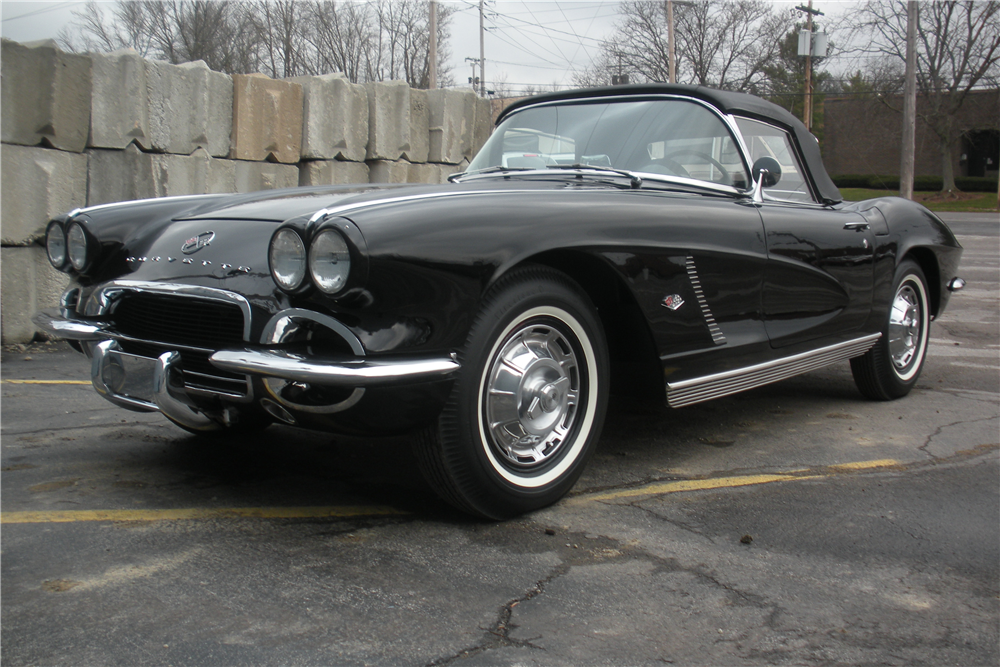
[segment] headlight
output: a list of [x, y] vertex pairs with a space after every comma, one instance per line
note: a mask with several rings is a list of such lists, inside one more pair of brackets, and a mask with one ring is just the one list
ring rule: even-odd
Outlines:
[[306, 273], [306, 257], [305, 246], [300, 236], [293, 229], [285, 228], [278, 231], [272, 238], [269, 250], [269, 260], [272, 276], [276, 282], [283, 290], [294, 291], [301, 285]]
[[87, 237], [82, 225], [78, 223], [72, 223], [68, 228], [66, 234], [66, 247], [71, 265], [78, 271], [82, 271], [87, 268], [89, 262], [88, 243]]
[[51, 222], [48, 226], [46, 233], [46, 248], [48, 259], [54, 268], [61, 270], [65, 267], [67, 257], [66, 252], [66, 240], [65, 233], [61, 225], [56, 222]]
[[334, 230], [329, 229], [319, 233], [311, 244], [309, 252], [309, 268], [311, 276], [316, 285], [324, 292], [330, 294], [334, 294], [346, 287], [351, 265], [351, 258], [349, 248], [343, 236]]

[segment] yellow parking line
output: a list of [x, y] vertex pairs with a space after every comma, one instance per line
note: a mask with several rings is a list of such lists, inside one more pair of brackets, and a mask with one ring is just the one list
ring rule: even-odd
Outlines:
[[[110, 521], [166, 521], [247, 518], [261, 519], [332, 518], [352, 518], [368, 516], [403, 516], [411, 513], [386, 506], [336, 506], [326, 507], [190, 508], [157, 510], [93, 510], [0, 512], [0, 524], [20, 524]], [[748, 475], [654, 483], [635, 488], [581, 495], [564, 500], [565, 504], [572, 505], [604, 500], [615, 500], [675, 493], [739, 487], [781, 482], [827, 478], [839, 474], [895, 467], [901, 464], [892, 458], [831, 465], [816, 469], [804, 469], [789, 473]]]
[[27, 384], [50, 385], [92, 385], [90, 381], [51, 380], [30, 380], [4, 379], [0, 381], [4, 384]]
[[808, 469], [791, 473], [750, 475], [654, 483], [635, 488], [577, 496], [567, 500], [566, 504], [580, 504], [593, 501], [610, 500], [662, 495], [674, 493], [725, 488], [732, 488], [786, 481], [816, 479], [833, 476], [830, 470], [838, 472], [851, 472], [898, 466], [898, 461], [890, 459], [848, 463], [829, 466], [824, 469], [812, 470]]
[[878, 468], [892, 467], [898, 465], [898, 461], [891, 459], [878, 460], [831, 465], [829, 468], [836, 470], [852, 471], [863, 470]]
[[0, 512], [0, 524], [56, 523], [106, 521], [158, 521], [203, 520], [241, 518], [271, 519], [332, 518], [351, 518], [369, 516], [397, 516], [409, 514], [407, 512], [384, 506], [343, 506], [339, 507], [273, 507], [241, 508], [191, 508], [156, 510], [93, 510]]

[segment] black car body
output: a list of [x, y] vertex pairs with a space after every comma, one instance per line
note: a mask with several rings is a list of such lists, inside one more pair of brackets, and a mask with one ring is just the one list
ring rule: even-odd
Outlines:
[[242, 195], [200, 195], [114, 204], [75, 211], [50, 223], [47, 240], [51, 262], [74, 277], [58, 309], [38, 313], [35, 322], [90, 356], [95, 389], [129, 410], [157, 410], [184, 428], [201, 434], [255, 428], [274, 420], [306, 428], [365, 434], [413, 432], [423, 472], [445, 499], [474, 514], [499, 518], [551, 504], [571, 488], [599, 436], [610, 390], [651, 392], [677, 407], [748, 389], [850, 358], [860, 391], [877, 400], [903, 397], [916, 382], [926, 351], [930, 324], [963, 282], [955, 276], [962, 249], [944, 222], [920, 205], [894, 197], [846, 204], [822, 166], [816, 139], [785, 110], [751, 96], [688, 86], [638, 85], [543, 95], [516, 102], [500, 116], [494, 134], [466, 172], [439, 186], [373, 186], [304, 188]]

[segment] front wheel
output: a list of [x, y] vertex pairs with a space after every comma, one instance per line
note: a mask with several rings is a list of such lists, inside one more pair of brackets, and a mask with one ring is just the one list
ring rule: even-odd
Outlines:
[[922, 369], [928, 343], [930, 323], [930, 308], [927, 285], [923, 271], [914, 261], [906, 260], [897, 267], [893, 285], [893, 297], [880, 340], [864, 355], [851, 360], [851, 366], [856, 385], [865, 396], [877, 400], [890, 400], [907, 395], [916, 383]]
[[426, 478], [443, 498], [460, 509], [489, 519], [501, 519], [550, 505], [566, 494], [579, 477], [600, 434], [607, 405], [608, 361], [603, 329], [592, 304], [576, 283], [563, 274], [540, 266], [514, 270], [487, 293], [459, 359], [463, 367], [437, 424], [419, 436], [415, 450]]

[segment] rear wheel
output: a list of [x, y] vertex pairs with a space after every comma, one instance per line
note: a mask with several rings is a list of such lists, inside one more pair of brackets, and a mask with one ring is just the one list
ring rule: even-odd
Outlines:
[[517, 269], [500, 281], [486, 296], [459, 358], [463, 367], [437, 424], [422, 434], [415, 445], [424, 475], [446, 501], [465, 511], [490, 519], [501, 519], [550, 505], [567, 493], [581, 473], [599, 437], [607, 404], [608, 361], [603, 329], [591, 303], [576, 284], [565, 275], [539, 266]]
[[866, 397], [878, 400], [890, 400], [907, 395], [916, 383], [922, 369], [929, 337], [930, 309], [926, 279], [920, 267], [914, 261], [906, 260], [897, 269], [893, 286], [893, 297], [880, 340], [864, 355], [851, 360], [852, 372], [857, 386]]

